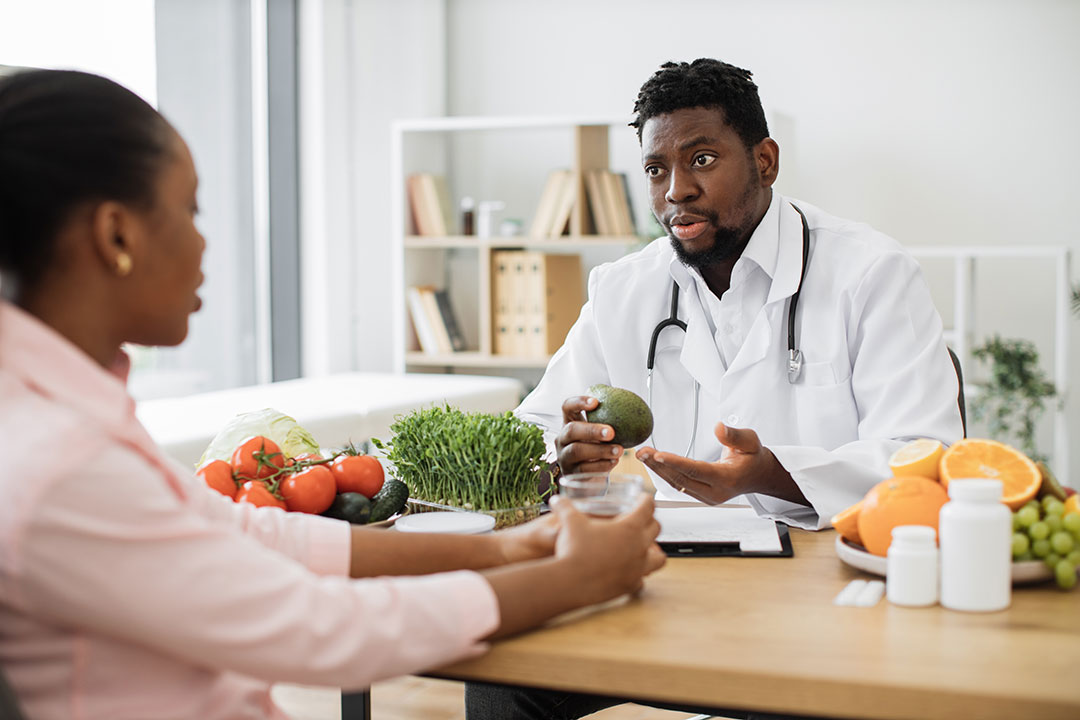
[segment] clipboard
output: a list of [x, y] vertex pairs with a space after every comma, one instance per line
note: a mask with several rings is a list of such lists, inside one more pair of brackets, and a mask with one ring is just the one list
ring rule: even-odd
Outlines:
[[663, 542], [657, 543], [668, 557], [793, 557], [793, 549], [787, 525], [777, 522], [776, 527], [781, 545], [780, 551], [742, 551], [737, 541], [717, 542], [700, 541], [686, 542]]

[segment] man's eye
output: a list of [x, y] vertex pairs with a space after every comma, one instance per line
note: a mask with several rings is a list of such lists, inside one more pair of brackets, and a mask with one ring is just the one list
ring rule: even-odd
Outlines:
[[653, 178], [658, 177], [662, 173], [662, 169], [657, 166], [647, 166], [645, 170], [646, 175]]
[[696, 156], [693, 160], [693, 165], [696, 167], [705, 167], [712, 164], [716, 160], [716, 156], [708, 154], [702, 154]]

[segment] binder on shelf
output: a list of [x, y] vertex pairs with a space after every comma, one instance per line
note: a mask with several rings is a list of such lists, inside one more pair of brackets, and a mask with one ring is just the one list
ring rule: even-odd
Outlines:
[[579, 255], [550, 254], [534, 251], [495, 251], [492, 257], [493, 354], [536, 358], [549, 356], [561, 346], [583, 303], [581, 259]]

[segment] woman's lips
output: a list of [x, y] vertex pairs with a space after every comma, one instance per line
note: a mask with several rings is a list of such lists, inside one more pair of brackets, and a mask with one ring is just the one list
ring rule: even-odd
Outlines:
[[673, 235], [680, 240], [691, 240], [701, 235], [705, 230], [707, 226], [707, 222], [703, 221], [681, 225], [672, 224], [670, 227]]

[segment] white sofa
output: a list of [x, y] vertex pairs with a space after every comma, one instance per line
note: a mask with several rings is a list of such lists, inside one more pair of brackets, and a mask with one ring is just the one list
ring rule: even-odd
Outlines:
[[182, 463], [194, 467], [219, 429], [236, 414], [270, 407], [291, 416], [310, 431], [323, 448], [340, 447], [350, 440], [358, 442], [373, 437], [387, 440], [390, 436], [389, 428], [397, 415], [422, 407], [447, 403], [466, 411], [503, 412], [514, 408], [521, 398], [523, 387], [519, 381], [509, 378], [459, 375], [362, 373], [349, 373], [212, 392], [182, 398], [151, 400], [137, 403], [137, 415], [152, 437], [169, 455]]

